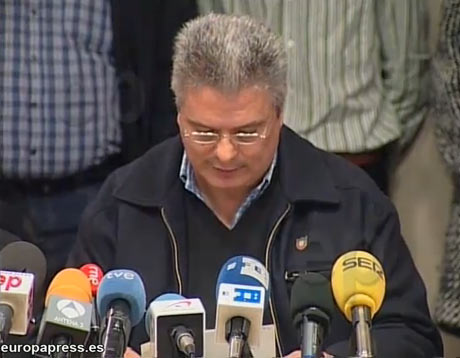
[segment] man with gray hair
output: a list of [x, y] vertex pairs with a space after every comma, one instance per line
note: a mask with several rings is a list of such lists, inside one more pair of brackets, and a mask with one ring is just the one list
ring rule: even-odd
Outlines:
[[[442, 342], [428, 314], [424, 286], [400, 233], [398, 217], [392, 204], [363, 172], [343, 159], [318, 149], [283, 125], [282, 113], [286, 91], [286, 55], [279, 39], [265, 27], [248, 17], [211, 14], [188, 22], [176, 38], [173, 64], [172, 85], [176, 97], [180, 135], [156, 146], [136, 161], [115, 171], [107, 180], [93, 203], [86, 209], [80, 228], [78, 241], [71, 254], [69, 265], [74, 266], [89, 262], [98, 263], [104, 271], [117, 267], [133, 269], [143, 276], [149, 301], [165, 292], [175, 292], [188, 297], [199, 297], [207, 310], [207, 329], [214, 326], [216, 305], [214, 293], [218, 272], [228, 258], [238, 255], [248, 255], [263, 261], [270, 273], [271, 285], [270, 309], [265, 312], [264, 322], [276, 326], [276, 346], [280, 356], [300, 357], [297, 334], [290, 315], [290, 292], [293, 280], [302, 272], [315, 271], [329, 276], [334, 261], [345, 252], [359, 249], [369, 251], [381, 261], [387, 278], [386, 300], [374, 320], [373, 333], [380, 357], [430, 357], [442, 355]], [[328, 354], [346, 356], [352, 327], [338, 311], [333, 314], [330, 330], [322, 348]], [[141, 323], [133, 332], [131, 346], [137, 350], [139, 344], [148, 340]]]

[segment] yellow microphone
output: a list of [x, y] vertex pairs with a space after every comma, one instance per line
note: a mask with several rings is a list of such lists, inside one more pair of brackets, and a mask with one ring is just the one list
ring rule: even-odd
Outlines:
[[367, 252], [363, 251], [351, 251], [338, 258], [333, 267], [331, 280], [333, 295], [338, 306], [348, 320], [352, 323], [354, 330], [354, 338], [352, 341], [352, 354], [362, 358], [371, 358], [375, 357], [370, 331], [372, 319], [381, 306], [385, 295], [386, 280], [381, 264], [374, 256]]

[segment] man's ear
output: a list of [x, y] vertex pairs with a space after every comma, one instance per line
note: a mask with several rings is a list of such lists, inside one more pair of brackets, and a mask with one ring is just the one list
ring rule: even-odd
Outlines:
[[282, 113], [278, 115], [277, 120], [279, 121], [278, 123], [279, 127], [283, 127], [282, 126], [284, 122], [284, 118]]
[[276, 113], [277, 119], [279, 122], [280, 128], [284, 122], [283, 113], [283, 112], [282, 108], [276, 107]]

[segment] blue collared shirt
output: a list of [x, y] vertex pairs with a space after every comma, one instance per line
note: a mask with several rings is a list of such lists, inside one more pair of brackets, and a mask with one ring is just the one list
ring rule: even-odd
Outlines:
[[113, 51], [110, 1], [78, 0], [15, 1], [0, 1], [0, 173], [6, 177], [24, 179], [55, 178], [67, 176], [98, 164], [111, 155], [120, 151], [121, 135], [117, 77], [112, 55]]
[[[276, 152], [269, 169], [258, 186], [253, 189], [238, 209], [234, 218], [231, 224], [230, 229], [234, 228], [244, 213], [255, 200], [260, 197], [269, 185], [271, 181], [276, 164], [277, 158], [277, 154]], [[193, 168], [184, 150], [179, 176], [184, 183], [184, 187], [207, 205], [203, 195], [197, 185], [194, 173]]]

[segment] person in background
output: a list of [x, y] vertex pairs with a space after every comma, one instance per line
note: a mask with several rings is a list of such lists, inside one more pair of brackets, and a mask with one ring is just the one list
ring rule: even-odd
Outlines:
[[[15, 205], [24, 209], [35, 227], [36, 241], [48, 258], [48, 280], [64, 265], [75, 238], [82, 210], [96, 194], [107, 175], [122, 163], [133, 159], [149, 146], [175, 133], [175, 114], [168, 81], [171, 61], [172, 38], [182, 23], [194, 15], [196, 11], [195, 3], [189, 0], [159, 1], [138, 0], [132, 1], [105, 0], [33, 1], [0, 1], [0, 183], [0, 193], [15, 193]], [[141, 107], [135, 100], [143, 98]]]
[[[219, 271], [228, 258], [238, 255], [252, 256], [265, 264], [270, 274], [271, 290], [270, 309], [265, 311], [264, 323], [275, 325], [277, 356], [299, 357], [297, 333], [290, 315], [290, 290], [293, 274], [301, 272], [322, 272], [327, 275], [338, 257], [348, 251], [360, 249], [370, 252], [383, 264], [387, 285], [383, 306], [373, 320], [373, 333], [379, 356], [397, 358], [442, 356], [442, 341], [428, 313], [425, 288], [400, 232], [398, 216], [391, 202], [362, 170], [336, 155], [318, 149], [282, 124], [287, 86], [287, 59], [281, 40], [266, 27], [248, 16], [210, 14], [188, 22], [176, 37], [171, 85], [176, 96], [180, 135], [155, 146], [140, 158], [112, 173], [83, 215], [77, 242], [66, 265], [74, 268], [89, 261], [100, 265], [104, 271], [121, 267], [137, 271], [144, 280], [148, 302], [166, 292], [176, 292], [187, 297], [199, 297], [205, 306], [208, 330], [214, 327], [216, 307], [215, 285]], [[348, 355], [348, 340], [352, 332], [352, 326], [337, 309], [332, 315], [330, 332], [323, 345], [325, 353], [342, 357]], [[142, 321], [132, 332], [128, 355], [132, 356], [148, 338]]]
[[412, 141], [427, 113], [427, 79], [429, 59], [425, 12], [425, 1], [416, 0], [203, 0], [197, 0], [200, 12], [232, 13], [249, 15], [265, 23], [281, 36], [287, 50], [288, 62], [288, 89], [284, 114], [285, 123], [303, 137], [322, 149], [339, 154], [365, 170], [384, 192], [388, 194], [389, 174], [393, 162]]
[[458, 288], [460, 284], [460, 140], [460, 8], [460, 2], [456, 0], [444, 0], [438, 47], [433, 59], [433, 114], [435, 118], [437, 145], [447, 167], [451, 174], [454, 185], [454, 193], [451, 205], [451, 214], [449, 226], [446, 235], [446, 239], [441, 277], [440, 291], [438, 295], [434, 317], [441, 329], [455, 335], [460, 336], [460, 292]]

